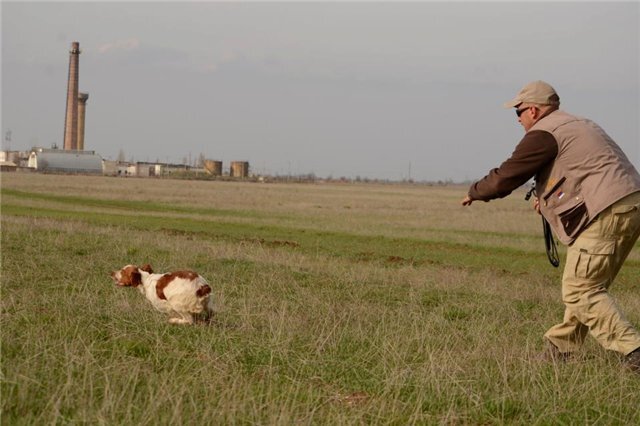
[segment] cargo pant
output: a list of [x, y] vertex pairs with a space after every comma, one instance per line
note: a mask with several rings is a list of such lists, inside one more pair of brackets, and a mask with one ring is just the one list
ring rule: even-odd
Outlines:
[[622, 314], [608, 290], [621, 267], [640, 235], [640, 192], [636, 192], [615, 203], [603, 211], [578, 237], [568, 248], [562, 283], [562, 298], [565, 305], [564, 320], [547, 331], [544, 336], [563, 353], [576, 351], [582, 344], [589, 333], [606, 349], [616, 351], [626, 355], [640, 347], [640, 333]]

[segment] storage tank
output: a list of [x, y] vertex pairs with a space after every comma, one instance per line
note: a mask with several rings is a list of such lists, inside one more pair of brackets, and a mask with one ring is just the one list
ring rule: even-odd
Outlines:
[[205, 171], [209, 174], [213, 176], [221, 176], [222, 174], [222, 169], [223, 165], [222, 161], [210, 160], [206, 160], [205, 159], [204, 164]]
[[232, 161], [230, 167], [230, 176], [233, 177], [245, 178], [249, 176], [249, 162], [245, 161]]

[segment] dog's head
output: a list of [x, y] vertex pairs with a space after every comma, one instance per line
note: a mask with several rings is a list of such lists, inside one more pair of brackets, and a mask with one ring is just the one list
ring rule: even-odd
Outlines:
[[142, 284], [142, 278], [141, 271], [149, 273], [153, 273], [151, 265], [147, 264], [140, 268], [134, 265], [127, 265], [121, 269], [117, 271], [112, 271], [110, 275], [114, 281], [118, 286], [126, 286], [136, 287]]

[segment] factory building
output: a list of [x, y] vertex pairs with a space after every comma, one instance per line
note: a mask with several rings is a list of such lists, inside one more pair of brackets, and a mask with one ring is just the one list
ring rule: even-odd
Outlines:
[[81, 52], [78, 42], [72, 42], [70, 51], [66, 109], [64, 133], [64, 150], [34, 147], [28, 156], [27, 167], [40, 172], [59, 173], [103, 174], [103, 159], [93, 151], [84, 151], [84, 142], [86, 106], [89, 94], [79, 92], [79, 56]]
[[[141, 177], [150, 177], [171, 176], [182, 177], [201, 174], [217, 177], [223, 177], [223, 162], [218, 160], [205, 160], [197, 167], [185, 164], [138, 162], [129, 162], [104, 160], [94, 151], [85, 151], [85, 123], [86, 109], [89, 93], [79, 92], [79, 57], [81, 52], [79, 42], [73, 41], [69, 53], [69, 59], [63, 149], [57, 149], [55, 145], [51, 149], [36, 147], [27, 152], [0, 151], [0, 171], [34, 171], [48, 173], [103, 174], [108, 176]], [[229, 168], [229, 177], [234, 178], [249, 178], [249, 161], [232, 161]]]
[[109, 176], [132, 177], [159, 177], [164, 176], [179, 175], [187, 173], [203, 174], [207, 173], [206, 169], [194, 167], [188, 165], [182, 164], [143, 162], [124, 162], [108, 160], [103, 160], [103, 174]]
[[28, 156], [28, 152], [12, 151], [0, 151], [0, 171], [16, 171], [18, 168], [26, 166]]
[[103, 163], [102, 158], [93, 151], [70, 151], [55, 149], [36, 148], [30, 153], [27, 166], [40, 172], [61, 173], [103, 174]]

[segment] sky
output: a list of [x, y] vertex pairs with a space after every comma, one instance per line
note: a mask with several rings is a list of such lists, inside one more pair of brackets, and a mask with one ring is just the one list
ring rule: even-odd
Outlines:
[[85, 148], [114, 161], [122, 151], [128, 161], [194, 162], [200, 157], [222, 161], [226, 169], [231, 161], [249, 161], [252, 173], [278, 175], [313, 173], [320, 177], [462, 182], [478, 179], [509, 157], [524, 133], [513, 111], [502, 108], [528, 81], [543, 80], [553, 85], [560, 96], [563, 110], [593, 119], [611, 135], [640, 169], [640, 2], [477, 2], [360, 2], [179, 2], [1, 2], [1, 120], [3, 149], [22, 150], [63, 144], [70, 43], [80, 42], [79, 91], [90, 93], [86, 111]]

